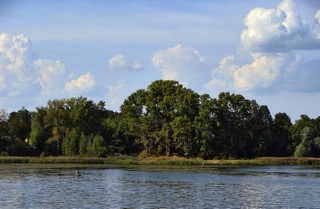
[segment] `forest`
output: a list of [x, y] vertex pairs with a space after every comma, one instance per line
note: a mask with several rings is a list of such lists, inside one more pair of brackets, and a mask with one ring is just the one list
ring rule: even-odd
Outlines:
[[97, 103], [84, 97], [49, 100], [45, 107], [37, 107], [35, 111], [31, 112], [24, 108], [16, 112], [7, 113], [4, 109], [0, 110], [0, 156], [71, 156], [104, 157], [116, 155], [131, 155], [143, 157], [154, 156], [166, 156], [199, 157], [205, 159], [246, 159], [267, 156], [285, 157], [289, 156], [304, 157], [320, 157], [320, 117], [313, 119], [305, 115], [301, 115], [299, 120], [292, 123], [290, 117], [285, 113], [276, 113], [273, 118], [266, 105], [260, 105], [254, 100], [248, 100], [241, 95], [224, 92], [220, 93], [218, 98], [212, 98], [207, 94], [201, 95], [175, 81], [167, 80], [156, 80], [145, 89], [138, 90], [130, 95], [122, 104], [119, 112], [106, 110], [104, 100]]

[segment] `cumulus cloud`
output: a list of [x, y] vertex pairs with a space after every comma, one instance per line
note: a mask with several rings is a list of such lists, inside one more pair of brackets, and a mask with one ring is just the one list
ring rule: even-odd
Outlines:
[[295, 3], [291, 0], [285, 0], [274, 9], [256, 8], [250, 11], [243, 23], [248, 27], [241, 34], [241, 41], [240, 48], [252, 52], [286, 52], [291, 50], [312, 49], [320, 49], [320, 44], [319, 31], [316, 30], [319, 18], [318, 12], [315, 17], [315, 22], [313, 26], [306, 24], [300, 16], [294, 11]]
[[96, 85], [96, 82], [94, 76], [92, 75], [89, 72], [85, 74], [78, 77], [78, 78], [66, 83], [65, 84], [65, 91], [72, 95], [75, 95], [83, 93], [93, 89]]
[[315, 15], [315, 18], [316, 24], [320, 24], [320, 11], [319, 9]]
[[137, 61], [129, 61], [127, 57], [125, 55], [119, 54], [112, 57], [108, 60], [108, 63], [109, 69], [114, 70], [131, 70], [135, 71], [138, 70], [142, 70], [143, 68], [142, 64], [141, 64]]
[[212, 78], [209, 82], [204, 85], [205, 89], [208, 90], [214, 89], [217, 91], [224, 91], [228, 89], [232, 89], [233, 85], [233, 75], [239, 67], [233, 63], [235, 59], [233, 55], [231, 55], [223, 58], [218, 67], [214, 70], [212, 74]]
[[316, 54], [320, 47], [320, 10], [318, 10], [314, 17], [315, 20], [312, 27], [303, 20], [294, 10], [295, 5], [292, 0], [285, 0], [274, 9], [256, 8], [250, 11], [243, 22], [248, 27], [241, 34], [241, 40], [240, 47], [251, 56], [251, 62], [244, 64], [237, 64], [237, 57], [233, 56], [226, 56], [220, 63], [218, 67], [213, 70], [211, 81], [205, 85], [208, 90], [218, 89], [231, 90], [243, 92], [247, 91], [255, 93], [270, 93], [279, 91], [304, 92], [315, 92], [320, 91], [320, 84], [317, 79], [320, 75], [320, 59], [304, 60], [303, 53], [299, 56], [297, 52], [302, 50], [306, 51], [312, 49]]
[[234, 88], [241, 90], [264, 89], [270, 89], [270, 87], [275, 88], [278, 80], [281, 76], [281, 70], [286, 67], [287, 63], [290, 63], [290, 56], [285, 55], [281, 54], [272, 55], [268, 54], [252, 54], [253, 60], [252, 64], [247, 64], [239, 68], [235, 71], [233, 76], [234, 82]]
[[73, 94], [78, 94], [94, 88], [96, 84], [93, 76], [89, 73], [85, 74], [74, 80], [69, 81], [71, 77], [64, 64], [59, 60], [55, 61], [48, 59], [39, 58], [32, 50], [30, 41], [25, 35], [13, 35], [2, 33], [0, 36], [0, 96], [8, 96], [12, 97], [17, 96], [37, 96], [39, 95], [47, 97], [61, 97], [66, 95], [66, 93]]
[[162, 78], [166, 80], [176, 80], [180, 82], [188, 87], [193, 87], [197, 86], [207, 80], [208, 76], [210, 73], [210, 67], [203, 56], [196, 50], [192, 48], [183, 46], [178, 44], [174, 47], [158, 51], [153, 55], [152, 60], [153, 65], [162, 73]]
[[281, 69], [285, 62], [285, 56], [281, 55], [273, 56], [275, 55], [254, 53], [251, 54], [252, 58], [252, 63], [243, 65], [243, 66], [235, 64], [235, 60], [234, 56], [228, 56], [223, 59], [220, 63], [218, 67], [213, 71], [213, 77], [211, 81], [206, 84], [206, 89], [210, 89], [248, 91], [260, 89], [267, 89], [271, 87], [277, 81], [281, 74]]
[[0, 92], [7, 95], [12, 96], [21, 94], [28, 91], [33, 86], [36, 76], [36, 71], [31, 67], [32, 63], [32, 60], [35, 56], [30, 49], [31, 45], [29, 39], [23, 35], [14, 36], [4, 33], [0, 34], [0, 78], [1, 82], [0, 87]]
[[233, 90], [242, 92], [249, 91], [255, 93], [269, 93], [284, 90], [294, 92], [315, 92], [320, 91], [320, 84], [318, 81], [320, 74], [320, 60], [314, 60], [306, 61], [297, 56], [293, 53], [276, 54], [264, 53], [251, 53], [252, 61], [250, 64], [240, 65], [235, 64], [236, 61], [233, 56], [228, 56], [223, 59], [218, 67], [213, 72], [213, 78], [206, 85], [207, 90], [217, 89], [222, 90]]
[[67, 74], [66, 69], [64, 65], [60, 60], [54, 61], [47, 59], [38, 59], [33, 62], [34, 67], [37, 69], [38, 73], [38, 77], [37, 81], [38, 81], [41, 87], [41, 95], [46, 96], [58, 96], [62, 94], [63, 94], [63, 88], [60, 87], [66, 82], [67, 76], [68, 78]]
[[320, 10], [318, 10], [317, 13], [316, 12], [314, 19], [315, 17], [315, 23], [313, 27], [313, 30], [314, 36], [318, 38], [319, 40], [320, 38]]

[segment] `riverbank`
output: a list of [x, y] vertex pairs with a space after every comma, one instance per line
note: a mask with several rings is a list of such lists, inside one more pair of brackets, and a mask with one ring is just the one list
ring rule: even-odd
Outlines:
[[68, 157], [64, 156], [54, 157], [22, 157], [0, 156], [0, 163], [5, 164], [13, 163], [36, 164], [86, 164], [109, 165], [190, 165], [256, 165], [320, 165], [320, 158], [284, 157], [264, 157], [252, 159], [226, 160], [219, 159], [213, 160], [205, 160], [198, 158], [167, 157], [154, 157], [142, 158], [130, 156], [115, 156], [104, 158], [78, 157]]

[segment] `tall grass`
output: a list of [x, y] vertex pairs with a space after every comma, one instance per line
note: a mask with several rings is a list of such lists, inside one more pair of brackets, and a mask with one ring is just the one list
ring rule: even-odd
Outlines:
[[64, 156], [56, 157], [23, 157], [1, 156], [0, 159], [0, 163], [9, 163], [42, 164], [79, 164], [122, 165], [172, 165], [176, 166], [183, 165], [187, 166], [208, 165], [320, 165], [320, 158], [314, 158], [280, 157], [265, 157], [252, 159], [234, 160], [205, 160], [198, 158], [194, 158], [190, 159], [179, 157], [154, 157], [142, 158], [131, 156], [111, 156], [106, 158], [90, 157], [68, 157]]
[[50, 157], [32, 158], [30, 159], [29, 163], [38, 164], [102, 164], [104, 163], [104, 159], [102, 158], [93, 158], [75, 157], [68, 157], [62, 156], [60, 157]]
[[0, 156], [0, 163], [29, 163], [30, 159], [29, 157], [12, 157], [4, 156]]
[[320, 165], [320, 158], [302, 157], [264, 157], [255, 159], [265, 164], [276, 165]]
[[140, 160], [140, 164], [145, 165], [185, 165], [189, 166], [196, 165], [202, 165], [204, 164], [204, 160], [198, 158], [194, 158], [190, 159], [179, 157], [149, 157], [147, 158], [141, 158]]
[[138, 165], [139, 163], [140, 162], [138, 157], [130, 156], [111, 156], [113, 157], [108, 157], [104, 159], [104, 164], [113, 165]]

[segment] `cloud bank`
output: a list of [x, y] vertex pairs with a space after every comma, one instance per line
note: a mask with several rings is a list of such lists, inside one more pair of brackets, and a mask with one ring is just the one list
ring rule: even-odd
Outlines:
[[23, 35], [14, 36], [4, 33], [0, 34], [0, 82], [1, 80], [0, 89], [0, 93], [9, 96], [13, 96], [21, 94], [26, 92], [30, 90], [34, 84], [35, 80], [36, 71], [32, 67], [32, 60], [35, 56], [30, 49], [31, 47], [29, 39]]
[[[187, 87], [198, 91], [202, 85], [206, 88], [206, 92], [221, 91], [251, 92], [259, 94], [264, 93], [277, 93], [281, 91], [296, 92], [320, 92], [320, 83], [317, 79], [320, 75], [320, 59], [318, 55], [320, 48], [320, 9], [315, 13], [312, 21], [307, 22], [296, 12], [294, 2], [290, 0], [285, 0], [274, 8], [254, 8], [247, 15], [243, 21], [245, 28], [240, 34], [239, 54], [225, 56], [215, 68], [199, 51], [194, 48], [179, 44], [172, 47], [154, 50], [151, 61], [155, 69], [159, 71], [162, 79], [179, 81]], [[132, 60], [123, 54], [117, 54], [107, 60], [107, 69], [118, 75], [107, 77], [100, 83], [96, 81], [97, 77], [90, 73], [85, 73], [75, 76], [69, 70], [61, 60], [53, 60], [39, 56], [32, 50], [31, 42], [25, 35], [12, 35], [5, 33], [0, 33], [0, 98], [6, 98], [14, 97], [19, 98], [55, 98], [70, 96], [86, 95], [107, 97], [108, 101], [113, 108], [117, 108], [132, 91], [130, 87], [134, 81], [129, 78], [136, 71], [143, 70], [144, 66], [140, 62]], [[186, 28], [188, 33], [172, 33], [170, 28], [166, 32], [166, 44], [179, 43], [195, 44], [200, 42], [208, 44], [210, 40], [214, 39], [213, 43], [220, 41], [227, 40], [218, 35], [212, 18], [205, 21], [201, 18], [192, 25], [204, 24], [201, 26], [215, 32], [206, 33], [207, 39], [195, 38], [204, 36], [197, 30]], [[155, 30], [156, 37], [161, 39], [164, 35]], [[304, 53], [306, 52], [316, 54], [312, 59]], [[141, 29], [135, 31], [141, 38]], [[199, 15], [193, 15], [189, 19], [190, 21]], [[183, 21], [175, 19], [177, 25]], [[113, 82], [114, 86], [102, 82]], [[220, 50], [213, 45], [212, 50]], [[182, 39], [192, 39], [196, 41], [187, 41]], [[123, 71], [129, 71], [125, 77]], [[124, 40], [128, 33], [123, 33]], [[185, 38], [180, 34], [188, 34]]]
[[43, 96], [58, 96], [63, 95], [63, 88], [61, 88], [61, 86], [67, 79], [67, 73], [66, 68], [63, 63], [59, 60], [55, 61], [53, 61], [49, 59], [38, 59], [32, 62], [34, 67], [37, 72], [37, 79], [36, 81], [40, 84], [41, 88], [40, 93]]
[[295, 12], [295, 3], [291, 0], [283, 0], [276, 9], [256, 8], [250, 11], [244, 20], [244, 24], [247, 28], [243, 30], [240, 36], [240, 53], [248, 54], [251, 58], [251, 63], [245, 64], [237, 64], [238, 57], [233, 55], [226, 56], [220, 63], [218, 67], [213, 70], [212, 78], [205, 86], [207, 90], [220, 89], [244, 92], [263, 93], [274, 93], [279, 91], [302, 92], [320, 92], [320, 83], [316, 80], [320, 75], [320, 59], [306, 60], [300, 51], [309, 51], [312, 53], [319, 53], [320, 47], [320, 9], [314, 16], [314, 22], [311, 24], [307, 24], [300, 15]]
[[66, 94], [73, 95], [85, 92], [95, 87], [96, 82], [93, 76], [89, 73], [82, 75], [76, 79], [69, 81], [68, 80], [72, 79], [64, 64], [59, 60], [53, 61], [54, 60], [40, 58], [32, 51], [31, 42], [25, 35], [13, 35], [2, 33], [0, 35], [0, 96], [12, 97], [15, 96], [37, 96], [39, 95], [49, 97], [64, 97]]
[[[129, 86], [124, 78], [113, 86], [102, 85], [97, 82], [95, 76], [89, 72], [83, 74], [75, 77], [73, 72], [69, 71], [62, 61], [42, 58], [32, 51], [31, 41], [25, 35], [11, 35], [3, 32], [0, 36], [0, 98], [11, 98], [23, 100], [30, 99], [34, 100], [40, 98], [45, 101], [49, 99], [76, 96], [83, 96], [87, 95], [91, 97], [106, 97], [108, 101], [108, 106], [113, 109], [117, 109], [132, 89], [127, 87]], [[133, 71], [142, 70], [143, 66], [138, 61], [130, 61], [125, 55], [119, 54], [109, 59], [108, 64], [110, 70], [120, 71], [121, 70], [129, 70]]]
[[285, 0], [274, 9], [256, 8], [250, 11], [243, 22], [247, 28], [241, 34], [241, 41], [240, 48], [252, 52], [270, 52], [268, 53], [277, 52], [287, 52], [292, 50], [313, 49], [320, 49], [320, 43], [319, 32], [318, 30], [320, 17], [319, 13], [320, 9], [315, 15], [315, 21], [312, 26], [306, 23], [294, 10], [295, 5], [292, 0]]

